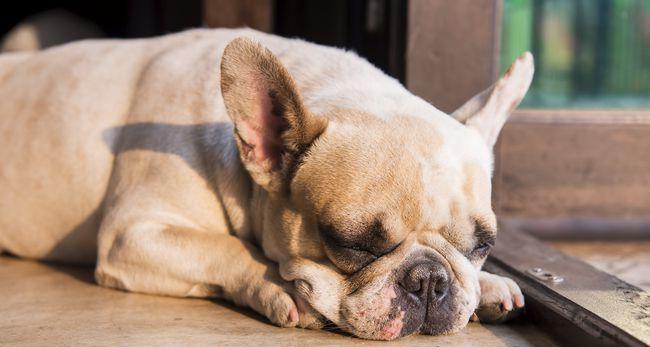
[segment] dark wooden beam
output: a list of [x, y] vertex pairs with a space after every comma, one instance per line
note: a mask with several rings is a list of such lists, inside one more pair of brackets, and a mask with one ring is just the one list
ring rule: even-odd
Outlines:
[[[526, 307], [525, 318], [531, 320], [538, 326], [548, 332], [561, 343], [570, 346], [646, 346], [650, 341], [650, 296], [638, 288], [626, 283], [615, 277], [598, 270], [579, 260], [564, 254], [522, 232], [502, 223], [500, 229], [497, 243], [484, 268], [487, 271], [512, 278], [519, 284], [526, 298]], [[546, 272], [560, 278], [561, 282], [543, 279]]]

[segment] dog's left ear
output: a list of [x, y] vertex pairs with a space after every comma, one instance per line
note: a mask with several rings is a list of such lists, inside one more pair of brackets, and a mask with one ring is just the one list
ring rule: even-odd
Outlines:
[[462, 123], [477, 130], [490, 147], [494, 145], [502, 128], [512, 111], [517, 107], [524, 97], [532, 81], [534, 70], [534, 61], [531, 53], [525, 52], [511, 65], [502, 78], [486, 90], [475, 96], [450, 115]]
[[304, 106], [295, 84], [288, 72], [276, 57], [267, 49], [258, 43], [246, 38], [237, 38], [228, 44], [224, 51], [221, 63], [221, 91], [227, 111], [235, 126], [235, 136], [242, 162], [254, 181], [269, 192], [281, 192], [287, 187], [286, 182], [303, 154], [317, 137], [326, 129], [327, 120], [311, 115]]

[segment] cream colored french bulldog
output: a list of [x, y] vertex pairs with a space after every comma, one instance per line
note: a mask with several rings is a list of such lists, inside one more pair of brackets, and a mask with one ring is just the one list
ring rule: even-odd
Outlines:
[[279, 326], [318, 328], [330, 323], [361, 338], [388, 340], [415, 333], [446, 334], [463, 329], [474, 312], [496, 320], [523, 304], [522, 293], [512, 280], [479, 271], [496, 237], [496, 219], [491, 207], [492, 148], [505, 121], [524, 96], [533, 76], [533, 60], [529, 52], [521, 56], [497, 83], [449, 116], [435, 108], [353, 53], [249, 30], [199, 29], [153, 39], [83, 41], [32, 53], [0, 54], [0, 249], [21, 257], [77, 263], [96, 263], [96, 280], [101, 285], [130, 291], [176, 296], [224, 298], [252, 308]]

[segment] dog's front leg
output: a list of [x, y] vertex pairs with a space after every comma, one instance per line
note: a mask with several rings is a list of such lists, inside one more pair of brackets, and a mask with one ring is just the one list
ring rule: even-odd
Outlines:
[[479, 274], [479, 281], [481, 289], [481, 298], [476, 313], [480, 322], [497, 323], [502, 322], [514, 317], [518, 313], [518, 309], [524, 307], [524, 298], [518, 285], [512, 279], [496, 275], [481, 271]]
[[95, 276], [100, 285], [138, 292], [176, 296], [219, 297], [229, 299], [240, 305], [249, 306], [266, 317], [279, 326], [295, 326], [300, 318], [295, 303], [284, 287], [284, 282], [279, 276], [277, 266], [264, 258], [258, 249], [242, 240], [227, 234], [215, 234], [187, 228], [170, 227], [166, 225], [144, 223], [116, 233], [104, 231], [100, 232], [100, 251]]

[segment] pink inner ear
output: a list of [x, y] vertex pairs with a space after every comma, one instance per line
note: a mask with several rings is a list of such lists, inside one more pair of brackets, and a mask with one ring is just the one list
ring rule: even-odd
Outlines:
[[273, 108], [271, 99], [266, 88], [258, 88], [256, 95], [252, 99], [251, 112], [239, 125], [239, 131], [243, 136], [246, 143], [252, 147], [253, 155], [252, 161], [268, 170], [272, 170], [276, 169], [279, 163], [283, 149], [283, 145], [281, 135], [286, 123], [282, 116], [273, 114]]

